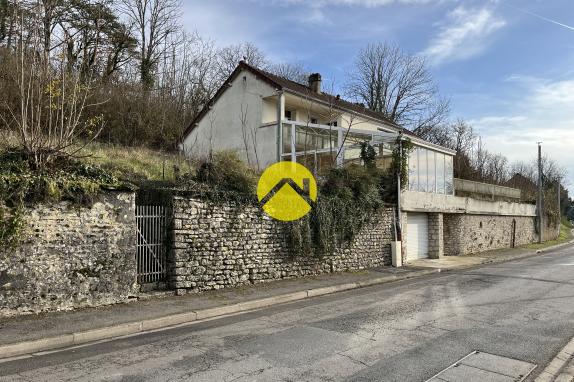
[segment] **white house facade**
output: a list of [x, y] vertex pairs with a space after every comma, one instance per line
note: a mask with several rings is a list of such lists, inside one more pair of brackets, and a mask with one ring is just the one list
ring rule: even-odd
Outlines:
[[379, 162], [383, 165], [390, 163], [391, 146], [401, 131], [417, 148], [411, 160], [414, 166], [412, 176], [417, 178], [416, 186], [423, 185], [426, 192], [452, 193], [452, 161], [455, 151], [422, 140], [410, 132], [387, 120], [382, 114], [370, 110], [361, 105], [345, 101], [339, 97], [322, 92], [320, 74], [312, 74], [307, 85], [296, 83], [263, 71], [241, 62], [223, 86], [185, 132], [181, 147], [188, 156], [205, 157], [210, 151], [235, 150], [241, 158], [253, 166], [262, 169], [273, 163], [283, 160], [298, 161], [316, 172], [323, 166], [358, 160], [361, 142], [370, 142], [379, 154]]

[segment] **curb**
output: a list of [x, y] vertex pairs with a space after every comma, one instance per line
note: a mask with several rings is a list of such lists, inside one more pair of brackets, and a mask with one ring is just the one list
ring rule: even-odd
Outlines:
[[567, 245], [572, 244], [574, 243], [574, 240], [570, 240], [570, 241], [563, 243], [557, 244], [549, 247], [536, 250], [536, 253], [541, 253], [556, 249], [563, 247]]
[[562, 370], [568, 361], [574, 357], [574, 338], [572, 338], [568, 344], [561, 350], [544, 370], [540, 374], [535, 380], [534, 382], [551, 382], [555, 381], [559, 377]]
[[15, 343], [0, 346], [0, 359], [83, 344], [91, 342], [167, 328], [184, 324], [191, 324], [195, 322], [218, 318], [228, 315], [255, 310], [284, 303], [303, 300], [314, 297], [396, 281], [404, 280], [440, 272], [439, 269], [417, 270], [401, 276], [393, 275], [385, 276], [369, 280], [312, 289], [243, 302], [230, 305], [175, 314], [157, 318], [127, 323], [67, 334], [35, 340]]
[[[423, 276], [431, 274], [471, 268], [484, 265], [506, 262], [534, 256], [540, 253], [559, 248], [574, 243], [574, 239], [572, 241], [555, 245], [535, 252], [498, 260], [494, 259], [486, 262], [453, 268], [436, 268], [414, 271], [404, 275], [390, 275], [354, 283], [341, 284], [295, 292], [223, 306], [174, 314], [168, 316], [121, 324], [35, 340], [0, 345], [0, 359], [24, 355], [32, 353], [85, 344], [91, 342], [103, 340], [155, 330], [166, 329], [173, 326], [220, 318], [227, 315], [245, 312], [285, 303], [292, 302], [334, 293]], [[574, 338], [571, 344], [570, 354], [574, 354]], [[535, 382], [543, 382], [547, 380], [539, 380]]]

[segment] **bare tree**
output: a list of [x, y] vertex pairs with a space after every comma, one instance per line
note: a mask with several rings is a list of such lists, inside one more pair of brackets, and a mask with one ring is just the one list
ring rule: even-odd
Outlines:
[[16, 106], [7, 105], [10, 117], [0, 116], [6, 126], [12, 126], [15, 131], [19, 144], [32, 160], [33, 164], [38, 168], [45, 166], [58, 156], [74, 156], [82, 148], [77, 146], [80, 137], [84, 138], [86, 143], [92, 140], [100, 133], [102, 122], [101, 117], [83, 118], [84, 110], [89, 107], [90, 81], [84, 81], [76, 74], [68, 72], [65, 60], [55, 62], [44, 55], [37, 54], [45, 42], [43, 32], [38, 28], [32, 41], [35, 45], [30, 48], [24, 45], [24, 40], [20, 38], [20, 45], [12, 79], [18, 92]]
[[276, 63], [268, 66], [267, 71], [278, 76], [303, 84], [307, 83], [309, 73], [305, 69], [302, 65], [295, 63]]
[[536, 179], [535, 169], [531, 163], [527, 163], [523, 161], [517, 161], [519, 162], [514, 162], [511, 166], [510, 170], [511, 172], [511, 176], [516, 175], [514, 174], [519, 174], [527, 178], [532, 180]]
[[122, 0], [121, 10], [125, 12], [135, 30], [135, 34], [139, 43], [139, 64], [140, 80], [146, 89], [150, 89], [154, 86], [155, 80], [155, 72], [163, 54], [170, 51], [169, 40], [180, 28], [178, 15], [180, 10], [181, 4], [180, 0]]
[[159, 86], [164, 94], [169, 94], [175, 97], [180, 113], [186, 115], [186, 120], [196, 115], [213, 95], [219, 86], [217, 82], [216, 51], [213, 46], [213, 41], [203, 38], [196, 33], [192, 34], [182, 33], [178, 39], [180, 43], [177, 47], [173, 47], [171, 54], [166, 55], [166, 59], [162, 62], [160, 82]]
[[[251, 166], [250, 151], [250, 134], [249, 130], [250, 130], [248, 118], [248, 104], [241, 103], [240, 108], [240, 114], [241, 130], [247, 162]], [[254, 147], [255, 151], [257, 149]]]
[[244, 42], [238, 44], [225, 47], [221, 49], [217, 52], [217, 65], [218, 71], [217, 75], [219, 83], [223, 83], [228, 76], [232, 73], [242, 59], [253, 66], [264, 69], [269, 65], [266, 55], [255, 45], [249, 42]]
[[367, 105], [369, 109], [383, 113], [389, 120], [413, 130], [428, 130], [444, 122], [449, 112], [449, 104], [447, 100], [439, 98], [436, 86], [423, 58], [409, 55], [403, 52], [398, 46], [385, 43], [370, 44], [361, 50], [345, 86], [348, 96]]
[[0, 0], [0, 44], [5, 44], [6, 48], [11, 48], [13, 36], [15, 35], [15, 29], [17, 21], [17, 10], [16, 12], [17, 4], [12, 0]]

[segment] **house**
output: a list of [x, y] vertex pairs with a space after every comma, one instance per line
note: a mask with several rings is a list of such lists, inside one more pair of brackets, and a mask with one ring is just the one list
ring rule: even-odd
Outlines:
[[[475, 193], [483, 188], [490, 197], [455, 196], [455, 180], [453, 176], [453, 158], [455, 151], [426, 141], [388, 120], [382, 114], [323, 91], [321, 76], [317, 73], [310, 75], [308, 84], [296, 83], [254, 67], [242, 61], [184, 133], [181, 148], [187, 156], [204, 157], [214, 151], [235, 150], [249, 165], [262, 169], [279, 161], [297, 161], [316, 173], [326, 166], [339, 165], [359, 160], [361, 142], [368, 142], [374, 147], [378, 157], [377, 161], [382, 167], [390, 165], [394, 146], [400, 133], [409, 138], [414, 147], [408, 161], [408, 188], [401, 193], [401, 208], [398, 223], [402, 230], [403, 258], [409, 261], [427, 257], [436, 258], [445, 254], [456, 255], [529, 243], [535, 240], [535, 206], [513, 202], [513, 197], [519, 190], [500, 189], [487, 185], [457, 182]], [[508, 200], [496, 200], [495, 194], [506, 195]]]
[[206, 157], [211, 150], [236, 150], [244, 161], [255, 167], [262, 169], [276, 162], [284, 160], [297, 161], [315, 172], [326, 166], [359, 160], [361, 142], [370, 142], [375, 148], [379, 156], [379, 161], [383, 166], [390, 164], [392, 146], [400, 132], [407, 136], [417, 148], [412, 154], [411, 185], [415, 190], [453, 194], [452, 162], [455, 151], [422, 140], [411, 132], [400, 127], [387, 119], [380, 113], [370, 110], [362, 105], [346, 101], [340, 97], [323, 92], [321, 76], [317, 73], [310, 75], [308, 84], [301, 84], [288, 80], [254, 67], [242, 61], [209, 103], [199, 114], [184, 133], [182, 148], [188, 156]]

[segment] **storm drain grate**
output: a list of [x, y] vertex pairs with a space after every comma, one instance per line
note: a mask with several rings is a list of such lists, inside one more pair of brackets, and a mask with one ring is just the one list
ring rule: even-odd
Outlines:
[[525, 380], [537, 366], [531, 363], [514, 359], [477, 351], [474, 351], [428, 380], [427, 382], [517, 382]]

